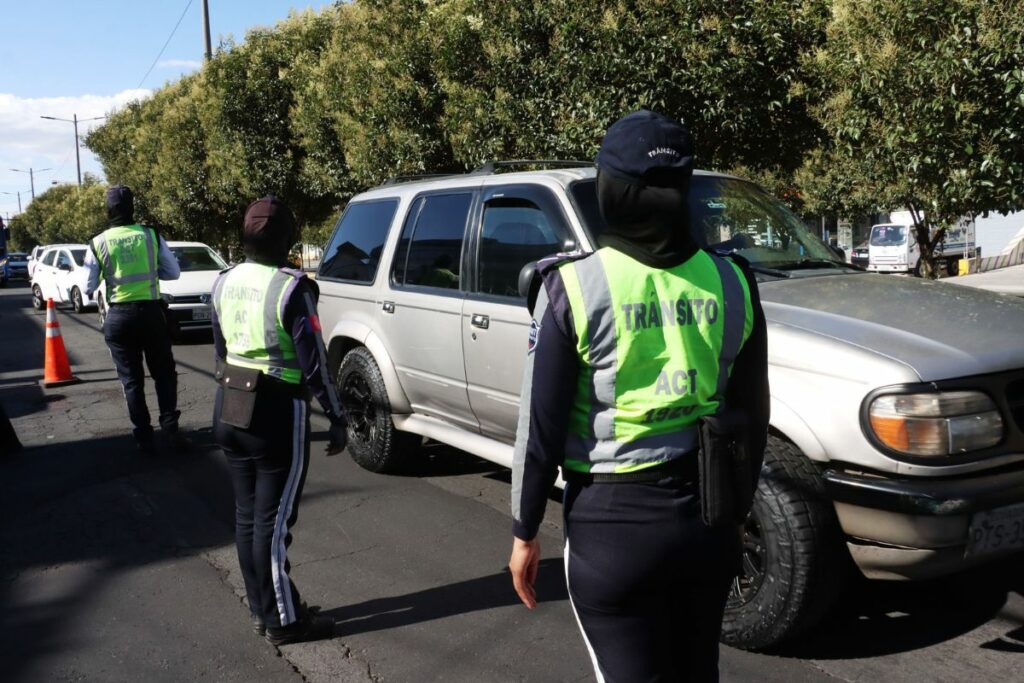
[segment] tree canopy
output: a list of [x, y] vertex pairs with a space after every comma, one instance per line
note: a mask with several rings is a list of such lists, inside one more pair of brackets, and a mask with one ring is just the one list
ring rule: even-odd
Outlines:
[[1024, 208], [1024, 3], [1019, 0], [835, 0], [826, 42], [812, 58], [826, 95], [816, 113], [832, 144], [808, 157], [803, 180], [818, 204], [854, 212], [867, 208], [911, 210], [925, 260], [951, 226], [964, 216]]
[[226, 247], [237, 244], [243, 209], [260, 195], [277, 194], [292, 206], [310, 242], [321, 242], [349, 196], [396, 174], [462, 171], [494, 158], [593, 158], [607, 125], [629, 111], [649, 107], [682, 119], [695, 134], [699, 167], [744, 173], [768, 185], [799, 210], [858, 213], [911, 206], [922, 213], [922, 230], [945, 227], [962, 215], [1021, 207], [1024, 175], [1020, 136], [1024, 126], [1023, 0], [760, 0], [669, 2], [662, 0], [359, 0], [292, 15], [275, 26], [251, 31], [241, 44], [223, 43], [202, 70], [114, 113], [87, 137], [109, 180], [133, 187], [141, 217], [169, 233]]

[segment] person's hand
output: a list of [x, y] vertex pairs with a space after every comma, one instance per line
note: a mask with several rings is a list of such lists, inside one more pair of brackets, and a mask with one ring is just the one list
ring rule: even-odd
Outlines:
[[518, 538], [514, 538], [513, 548], [508, 565], [512, 575], [515, 590], [523, 603], [527, 608], [532, 609], [536, 606], [536, 591], [535, 586], [538, 570], [541, 550], [539, 540], [535, 538], [529, 541], [524, 541]]
[[329, 442], [326, 449], [326, 455], [330, 456], [342, 452], [347, 444], [347, 423], [344, 419], [340, 419], [333, 422], [329, 430]]

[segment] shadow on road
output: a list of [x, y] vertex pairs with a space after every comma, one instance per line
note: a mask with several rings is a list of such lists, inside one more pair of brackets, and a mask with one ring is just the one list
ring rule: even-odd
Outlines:
[[[987, 566], [938, 580], [915, 582], [886, 582], [861, 580], [855, 583], [833, 615], [814, 632], [778, 653], [784, 656], [814, 659], [858, 659], [912, 651], [948, 641], [974, 630], [1001, 614], [1011, 593], [1024, 594], [1024, 554], [1018, 554]], [[1024, 614], [1012, 615], [1003, 613], [1003, 617], [1017, 624], [1000, 637], [982, 644], [982, 648], [1024, 653]]]
[[0, 459], [0, 609], [0, 668], [6, 681], [18, 681], [37, 661], [78, 648], [78, 632], [95, 617], [98, 601], [127, 600], [129, 614], [131, 596], [118, 596], [120, 576], [139, 567], [161, 563], [232, 542], [233, 494], [222, 456], [199, 434], [196, 453], [184, 456], [169, 453], [144, 458], [136, 452], [130, 435], [118, 436], [25, 449], [20, 455]]
[[[511, 577], [507, 570], [490, 575], [456, 583], [439, 586], [404, 595], [375, 599], [322, 612], [338, 623], [338, 630], [344, 635], [354, 635], [426, 622], [461, 614], [521, 604], [513, 589]], [[568, 597], [565, 582], [564, 567], [560, 559], [545, 559], [540, 562], [537, 584], [538, 602], [564, 601]]]

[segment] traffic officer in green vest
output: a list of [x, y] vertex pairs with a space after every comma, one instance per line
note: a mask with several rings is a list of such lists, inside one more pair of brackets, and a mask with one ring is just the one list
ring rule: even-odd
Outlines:
[[[564, 555], [569, 594], [599, 681], [717, 681], [718, 643], [727, 595], [740, 564], [740, 525], [750, 505], [766, 439], [768, 418], [766, 331], [755, 280], [743, 264], [699, 249], [689, 230], [687, 195], [694, 155], [691, 135], [679, 122], [649, 111], [638, 111], [610, 126], [597, 156], [599, 206], [607, 227], [594, 254], [556, 257], [537, 265], [541, 283], [533, 310], [513, 467], [512, 511], [514, 541], [510, 564], [515, 590], [529, 609], [536, 605], [535, 583], [541, 551], [538, 534], [548, 496], [560, 468], [564, 479]], [[718, 503], [724, 486], [734, 504], [724, 512]], [[723, 468], [742, 476], [720, 477]]]
[[305, 606], [291, 577], [287, 553], [308, 466], [310, 439], [309, 394], [315, 395], [331, 423], [327, 454], [339, 453], [347, 443], [346, 423], [328, 367], [317, 311], [318, 287], [303, 272], [288, 268], [288, 250], [298, 237], [297, 222], [288, 207], [272, 196], [251, 203], [245, 214], [242, 239], [246, 261], [224, 271], [213, 285], [213, 329], [219, 386], [215, 402], [214, 435], [228, 458], [236, 503], [236, 545], [254, 630], [274, 645], [332, 637], [334, 623]]
[[179, 264], [163, 239], [154, 229], [137, 224], [134, 219], [134, 201], [132, 191], [126, 186], [113, 186], [106, 192], [106, 206], [110, 227], [91, 241], [83, 265], [88, 270], [87, 293], [92, 296], [102, 279], [105, 287], [104, 298], [107, 308], [103, 332], [123, 388], [138, 449], [146, 453], [155, 453], [155, 442], [144, 390], [144, 358], [154, 382], [159, 406], [159, 422], [162, 433], [176, 451], [188, 450], [190, 443], [179, 431], [177, 403], [177, 374], [160, 293], [159, 280], [176, 280], [180, 275]]

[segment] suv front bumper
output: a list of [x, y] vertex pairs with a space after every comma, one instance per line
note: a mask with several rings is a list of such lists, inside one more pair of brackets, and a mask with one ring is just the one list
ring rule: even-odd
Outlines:
[[970, 525], [974, 514], [1024, 502], [1024, 471], [1019, 469], [964, 478], [935, 480], [902, 478], [898, 479], [831, 470], [823, 473], [827, 493], [834, 502], [840, 525], [848, 537], [848, 546], [854, 561], [868, 578], [904, 579], [924, 579], [952, 573], [976, 564], [981, 564], [1006, 553], [993, 552], [970, 557], [965, 556]]

